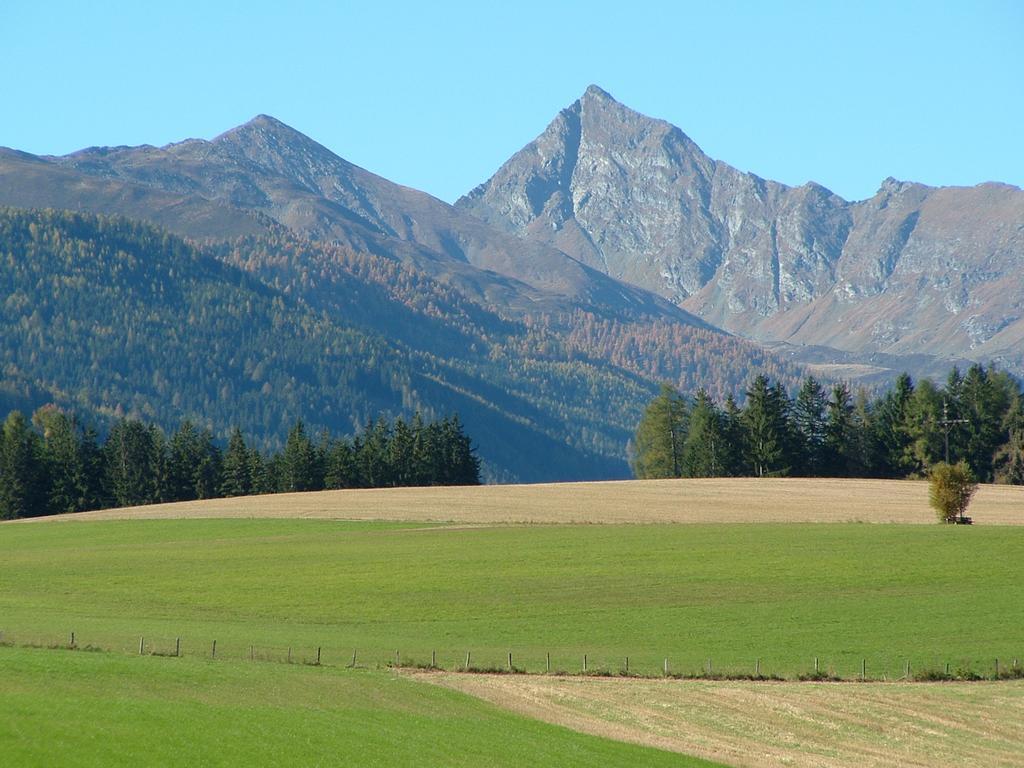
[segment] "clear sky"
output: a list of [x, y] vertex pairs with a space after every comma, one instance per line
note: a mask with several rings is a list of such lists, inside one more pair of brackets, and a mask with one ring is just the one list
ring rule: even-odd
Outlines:
[[1024, 186], [1024, 2], [1016, 0], [845, 2], [533, 2], [260, 2], [105, 2], [5, 0], [0, 5], [0, 144], [36, 153], [61, 154], [89, 145], [162, 144], [190, 137], [210, 138], [260, 113], [271, 114], [370, 171], [451, 201], [485, 179], [594, 82], [633, 109], [676, 123], [714, 158], [790, 185], [815, 180], [851, 200], [871, 196], [886, 175], [933, 184], [971, 184], [993, 179]]

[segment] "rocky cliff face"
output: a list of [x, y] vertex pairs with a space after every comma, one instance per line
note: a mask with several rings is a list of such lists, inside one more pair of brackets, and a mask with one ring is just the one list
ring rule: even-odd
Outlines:
[[814, 182], [794, 188], [743, 172], [709, 157], [677, 127], [630, 110], [593, 85], [578, 101], [560, 113], [542, 135], [510, 159], [493, 177], [457, 202], [456, 206], [504, 230], [559, 249], [597, 269], [660, 294], [711, 323], [760, 340], [827, 346], [853, 352], [933, 355], [998, 361], [1022, 370], [1024, 289], [1024, 191], [1006, 185], [986, 184], [973, 188], [934, 188], [887, 179], [873, 199], [849, 203]]

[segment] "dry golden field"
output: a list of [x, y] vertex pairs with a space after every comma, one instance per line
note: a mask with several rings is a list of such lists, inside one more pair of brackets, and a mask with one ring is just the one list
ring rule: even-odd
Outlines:
[[[926, 482], [920, 481], [740, 478], [628, 481], [465, 487], [408, 488], [331, 491], [269, 495], [114, 509], [48, 518], [52, 520], [162, 519], [171, 518], [302, 518], [443, 522], [474, 524], [529, 523], [627, 523], [810, 522], [935, 523], [935, 515], [928, 505]], [[982, 485], [969, 511], [978, 525], [1024, 525], [1024, 487]]]
[[791, 683], [655, 680], [434, 673], [417, 673], [418, 678], [466, 692], [516, 712], [587, 733], [689, 754], [735, 766], [785, 765], [800, 768], [880, 768], [884, 766], [967, 766], [982, 768], [1024, 766], [1020, 727], [1024, 719], [1024, 682], [972, 683]]

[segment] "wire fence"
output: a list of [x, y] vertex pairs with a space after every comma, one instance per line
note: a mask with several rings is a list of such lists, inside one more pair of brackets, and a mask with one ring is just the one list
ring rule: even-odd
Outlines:
[[840, 663], [811, 655], [805, 665], [773, 662], [762, 657], [744, 661], [686, 656], [657, 656], [648, 652], [637, 656], [537, 650], [511, 651], [413, 648], [409, 649], [361, 649], [356, 647], [243, 643], [183, 636], [140, 635], [130, 638], [91, 637], [71, 631], [62, 634], [0, 630], [0, 646], [117, 653], [170, 658], [202, 658], [214, 661], [239, 661], [347, 668], [387, 668], [472, 673], [714, 680], [874, 682], [910, 681], [914, 682], [1024, 679], [1024, 670], [1018, 657], [946, 661], [935, 659], [877, 660], [845, 657]]

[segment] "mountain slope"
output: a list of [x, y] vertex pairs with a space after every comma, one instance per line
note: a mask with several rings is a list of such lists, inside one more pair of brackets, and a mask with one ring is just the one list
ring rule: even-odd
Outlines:
[[486, 182], [458, 201], [455, 206], [502, 230], [556, 247], [597, 269], [660, 294], [715, 325], [761, 340], [828, 346], [852, 352], [957, 356], [998, 361], [1022, 371], [1024, 284], [1019, 278], [1024, 255], [1024, 191], [1005, 185], [937, 189], [887, 180], [874, 198], [852, 204], [814, 183], [795, 188], [745, 173], [708, 157], [678, 128], [627, 109], [594, 85], [578, 101], [560, 113], [543, 134], [514, 156]]
[[[433, 321], [450, 338], [428, 350], [410, 348], [397, 332], [392, 339], [361, 324], [359, 314], [390, 316], [396, 323], [428, 330], [429, 312], [419, 313], [392, 296], [347, 273], [336, 276], [331, 285], [350, 290], [337, 299], [334, 315], [310, 306], [290, 284], [281, 289], [153, 227], [125, 220], [56, 212], [38, 213], [0, 208], [0, 328], [0, 403], [28, 409], [49, 402], [108, 418], [131, 414], [170, 428], [187, 416], [224, 437], [235, 424], [267, 445], [277, 447], [296, 419], [304, 419], [312, 432], [346, 433], [383, 413], [392, 415], [421, 409], [428, 415], [459, 412], [478, 445], [491, 479], [530, 480], [627, 476], [624, 448], [633, 420], [655, 386], [611, 366], [538, 358], [516, 389], [511, 372], [484, 365], [489, 348], [456, 356], [451, 349], [476, 344], [485, 328], [498, 342], [527, 331], [479, 312], [459, 333], [454, 322]], [[423, 278], [414, 293], [434, 310], [444, 306], [444, 292]], [[246, 254], [272, 253], [280, 260], [284, 247], [252, 241]]]
[[[183, 215], [174, 222], [169, 212], [153, 220], [185, 236], [224, 237], [255, 233], [262, 222], [271, 219], [308, 238], [345, 245], [360, 251], [397, 256], [427, 273], [456, 280], [466, 292], [513, 309], [528, 309], [538, 305], [555, 307], [569, 300], [609, 309], [674, 315], [677, 319], [704, 327], [701, 321], [646, 292], [614, 280], [553, 248], [500, 233], [429, 195], [391, 182], [341, 159], [316, 142], [272, 117], [262, 115], [209, 141], [192, 139], [160, 148], [148, 146], [86, 149], [64, 157], [36, 158], [37, 162], [63, 171], [83, 186], [123, 187], [122, 198], [146, 200], [130, 208], [111, 209], [107, 199], [82, 204], [80, 209], [143, 218], [146, 206], [163, 212], [175, 200]], [[24, 203], [24, 192], [0, 194], [0, 204], [69, 207], [64, 199], [45, 204], [46, 188]], [[206, 201], [211, 211], [201, 228], [189, 212], [195, 200]], [[0, 155], [0, 174], [11, 161]]]

